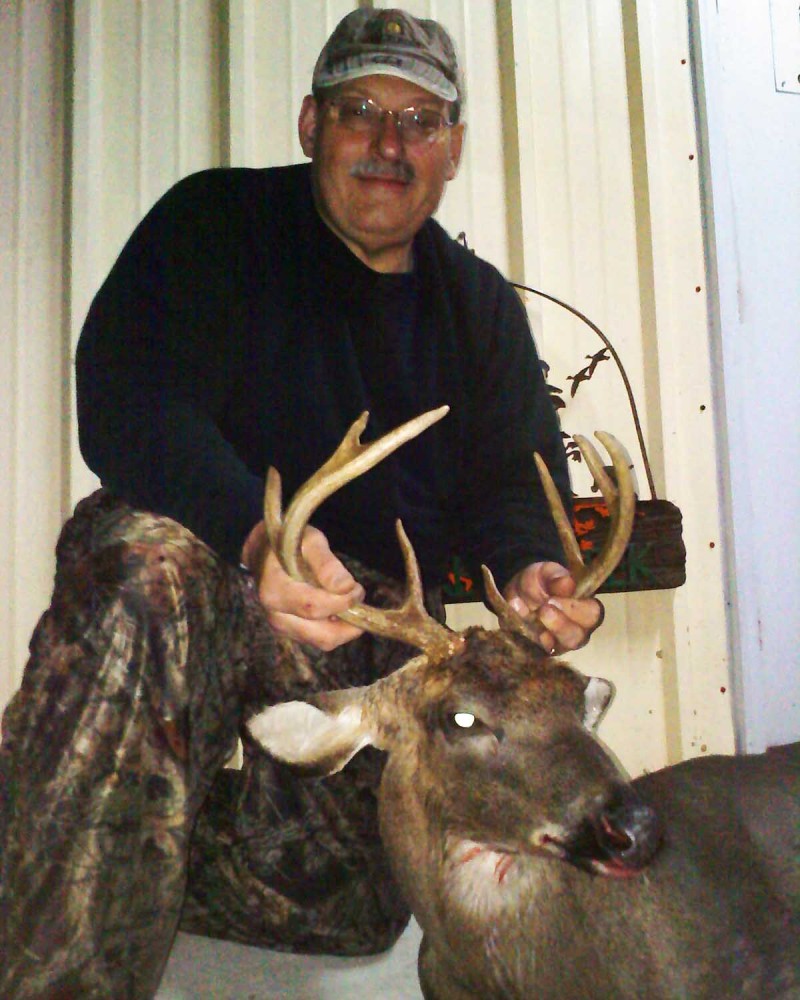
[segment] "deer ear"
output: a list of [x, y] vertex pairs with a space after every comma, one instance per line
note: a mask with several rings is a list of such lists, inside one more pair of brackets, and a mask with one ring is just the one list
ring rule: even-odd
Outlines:
[[592, 730], [597, 727], [614, 696], [614, 687], [609, 681], [598, 677], [589, 677], [584, 692], [584, 716], [583, 721], [586, 728]]
[[247, 728], [255, 740], [276, 758], [309, 774], [319, 776], [332, 774], [342, 769], [360, 749], [375, 742], [368, 726], [363, 722], [361, 704], [357, 701], [352, 701], [338, 708], [326, 709], [301, 701], [292, 701], [268, 707], [247, 722]]

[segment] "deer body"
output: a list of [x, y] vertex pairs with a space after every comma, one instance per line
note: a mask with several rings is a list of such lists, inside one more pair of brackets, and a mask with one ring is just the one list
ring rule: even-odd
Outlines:
[[[352, 613], [362, 628], [403, 639], [423, 651], [401, 669], [368, 687], [343, 690], [269, 707], [247, 722], [252, 736], [277, 758], [320, 776], [340, 769], [368, 743], [388, 753], [379, 795], [382, 838], [398, 882], [423, 931], [418, 973], [426, 1000], [731, 1000], [800, 1000], [800, 743], [756, 757], [700, 758], [629, 782], [593, 733], [612, 696], [609, 682], [585, 676], [540, 648], [541, 624], [520, 617], [499, 593], [484, 569], [487, 596], [499, 618], [500, 630], [453, 633], [427, 617], [413, 551], [399, 527], [409, 578], [408, 596], [402, 608], [385, 613], [359, 604]], [[268, 486], [265, 511], [271, 541], [288, 573], [305, 580], [297, 539], [310, 512], [354, 468], [356, 473], [411, 436], [411, 423], [369, 447], [360, 445], [361, 420], [314, 480], [301, 490], [282, 519], [277, 481]], [[613, 437], [599, 434], [612, 456], [619, 489], [609, 480], [596, 453], [580, 444], [613, 514], [614, 527], [599, 558], [583, 568], [578, 547], [545, 469], [539, 466], [580, 595], [594, 594], [624, 551], [633, 516], [633, 488], [625, 458]], [[445, 411], [419, 418], [426, 426]]]

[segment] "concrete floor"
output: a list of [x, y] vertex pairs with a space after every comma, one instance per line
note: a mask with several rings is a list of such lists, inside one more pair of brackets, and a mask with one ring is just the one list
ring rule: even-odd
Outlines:
[[183, 933], [179, 934], [155, 1000], [315, 1000], [422, 1000], [416, 972], [417, 954], [421, 932], [413, 920], [391, 952], [376, 957], [347, 959], [311, 956], [295, 956]]

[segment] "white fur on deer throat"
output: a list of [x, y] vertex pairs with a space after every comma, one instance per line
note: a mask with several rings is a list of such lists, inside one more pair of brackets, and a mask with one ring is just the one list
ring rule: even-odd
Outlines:
[[[447, 839], [447, 859], [444, 869], [444, 878], [448, 900], [463, 911], [474, 915], [491, 914], [507, 906], [514, 908], [519, 898], [520, 884], [537, 878], [526, 853], [512, 853], [494, 849], [480, 842], [452, 836]], [[564, 838], [564, 831], [561, 827], [550, 826], [536, 830], [530, 837], [531, 846], [546, 845], [551, 838]], [[556, 854], [548, 845], [545, 850]]]
[[505, 906], [509, 898], [506, 883], [515, 881], [515, 856], [491, 849], [486, 845], [470, 840], [452, 837], [447, 839], [447, 862], [444, 875], [447, 898], [464, 911], [477, 914], [494, 911]]
[[445, 891], [449, 902], [464, 912], [475, 915], [495, 913], [507, 906], [514, 907], [518, 898], [519, 880], [528, 878], [527, 867], [524, 863], [524, 856], [496, 850], [477, 841], [453, 837], [447, 840], [447, 859], [444, 874]]

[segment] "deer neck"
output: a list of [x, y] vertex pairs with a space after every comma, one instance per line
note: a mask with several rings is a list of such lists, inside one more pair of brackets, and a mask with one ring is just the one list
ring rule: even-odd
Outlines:
[[413, 762], [390, 759], [384, 772], [380, 800], [380, 818], [382, 838], [397, 878], [412, 908], [424, 927], [424, 913], [439, 922], [446, 920], [462, 925], [502, 920], [506, 912], [510, 922], [517, 923], [521, 899], [543, 901], [560, 890], [561, 863], [527, 854], [510, 852], [442, 828], [436, 824], [436, 807], [432, 792], [410, 777]]

